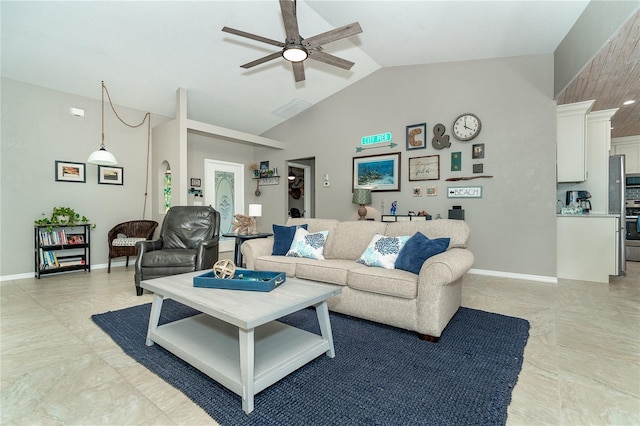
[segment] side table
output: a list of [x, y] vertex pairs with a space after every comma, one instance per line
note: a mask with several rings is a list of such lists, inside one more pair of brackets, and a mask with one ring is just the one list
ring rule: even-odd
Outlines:
[[229, 238], [235, 238], [234, 258], [234, 262], [238, 267], [243, 268], [243, 257], [241, 251], [241, 246], [244, 241], [253, 239], [262, 238], [266, 238], [273, 235], [272, 233], [262, 233], [254, 234], [240, 235], [236, 233], [225, 233], [221, 236]]

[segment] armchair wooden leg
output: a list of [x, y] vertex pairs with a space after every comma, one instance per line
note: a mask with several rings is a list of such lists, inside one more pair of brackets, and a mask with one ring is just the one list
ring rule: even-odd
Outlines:
[[143, 288], [139, 286], [136, 286], [136, 292], [137, 296], [142, 296], [143, 292]]
[[126, 267], [128, 267], [129, 261], [129, 256], [126, 256]]
[[109, 255], [108, 264], [108, 273], [110, 273], [111, 263], [111, 258]]

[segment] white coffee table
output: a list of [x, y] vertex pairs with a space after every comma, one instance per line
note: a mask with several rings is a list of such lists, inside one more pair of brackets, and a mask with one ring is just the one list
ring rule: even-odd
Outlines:
[[[146, 343], [149, 347], [156, 343], [200, 370], [219, 383], [242, 397], [242, 408], [247, 414], [254, 410], [254, 395], [324, 353], [332, 359], [335, 355], [329, 316], [326, 300], [342, 292], [341, 287], [288, 277], [285, 283], [270, 292], [242, 291], [193, 287], [193, 277], [201, 275], [206, 271], [189, 273], [142, 281], [141, 287], [154, 292]], [[315, 306], [322, 336], [275, 321], [280, 318], [310, 306]], [[158, 322], [164, 298], [169, 298], [203, 312], [199, 315], [158, 326]]]

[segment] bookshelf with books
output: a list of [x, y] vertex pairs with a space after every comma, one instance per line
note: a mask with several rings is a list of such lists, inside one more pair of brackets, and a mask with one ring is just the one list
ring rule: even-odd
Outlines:
[[46, 274], [82, 270], [90, 272], [90, 235], [91, 223], [70, 226], [60, 225], [55, 226], [47, 225], [38, 225], [34, 226], [35, 249], [34, 261], [36, 277], [40, 278], [41, 274]]

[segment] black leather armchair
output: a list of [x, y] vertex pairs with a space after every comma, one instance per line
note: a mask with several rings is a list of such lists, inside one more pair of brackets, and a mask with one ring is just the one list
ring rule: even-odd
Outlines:
[[149, 241], [141, 241], [136, 244], [138, 254], [135, 265], [135, 281], [137, 296], [142, 295], [143, 290], [140, 286], [140, 281], [211, 268], [218, 259], [219, 251], [220, 215], [218, 211], [208, 206], [176, 206], [169, 209], [164, 219], [158, 239]]

